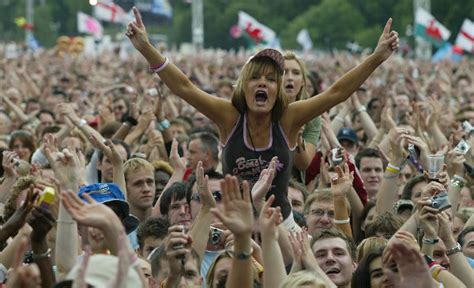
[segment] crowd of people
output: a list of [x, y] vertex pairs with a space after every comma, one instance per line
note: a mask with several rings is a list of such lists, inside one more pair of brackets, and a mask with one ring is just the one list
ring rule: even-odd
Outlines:
[[266, 48], [252, 55], [244, 52], [201, 51], [198, 55], [159, 50], [150, 43], [138, 10], [134, 10], [136, 20], [128, 25], [126, 35], [138, 52], [122, 59], [118, 49], [90, 58], [53, 49], [7, 57], [0, 48], [0, 121], [1, 177], [0, 279], [2, 287], [410, 287], [474, 287], [474, 107], [473, 62], [466, 58], [458, 64], [409, 60], [397, 53], [399, 41], [389, 19], [374, 51], [364, 56], [342, 53], [298, 55]]

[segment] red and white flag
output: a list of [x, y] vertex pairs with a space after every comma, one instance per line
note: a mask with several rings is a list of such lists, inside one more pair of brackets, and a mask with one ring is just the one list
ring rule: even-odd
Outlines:
[[93, 35], [97, 38], [101, 38], [103, 33], [103, 29], [102, 26], [99, 21], [92, 17], [82, 12], [78, 12], [77, 15], [77, 22], [78, 32], [83, 33], [85, 33]]
[[457, 36], [455, 44], [460, 47], [467, 52], [472, 53], [474, 53], [474, 22], [466, 18], [464, 21], [462, 26]]
[[100, 20], [114, 23], [118, 23], [126, 25], [131, 21], [130, 16], [123, 8], [116, 4], [112, 1], [108, 0], [98, 1], [94, 8], [94, 14], [96, 18]]

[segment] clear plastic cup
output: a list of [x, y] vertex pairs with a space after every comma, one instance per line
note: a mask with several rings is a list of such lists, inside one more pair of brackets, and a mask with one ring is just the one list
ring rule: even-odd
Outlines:
[[431, 179], [437, 179], [437, 175], [442, 169], [444, 162], [444, 155], [434, 154], [430, 154], [432, 155], [427, 155], [427, 168], [430, 180]]

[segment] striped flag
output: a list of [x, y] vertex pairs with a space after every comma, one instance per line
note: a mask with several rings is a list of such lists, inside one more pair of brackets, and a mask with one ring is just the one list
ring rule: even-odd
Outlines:
[[455, 44], [460, 47], [465, 51], [470, 53], [474, 53], [474, 22], [466, 18], [464, 21], [462, 26], [457, 36]]
[[94, 7], [94, 14], [97, 19], [104, 21], [126, 25], [131, 21], [131, 17], [123, 8], [116, 4], [112, 1], [108, 0], [102, 0], [97, 2], [97, 3]]
[[97, 38], [101, 38], [102, 36], [103, 31], [102, 26], [99, 21], [92, 17], [82, 12], [78, 12], [77, 15], [77, 26], [78, 32], [83, 33], [85, 33], [93, 35]]

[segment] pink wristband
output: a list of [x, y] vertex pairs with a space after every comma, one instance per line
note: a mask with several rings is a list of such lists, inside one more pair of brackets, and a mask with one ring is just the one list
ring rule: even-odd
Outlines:
[[157, 65], [150, 66], [150, 71], [155, 72], [153, 73], [158, 73], [165, 69], [168, 65], [170, 62], [168, 58], [166, 56], [164, 62]]

